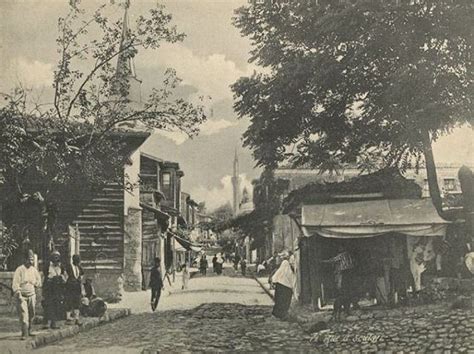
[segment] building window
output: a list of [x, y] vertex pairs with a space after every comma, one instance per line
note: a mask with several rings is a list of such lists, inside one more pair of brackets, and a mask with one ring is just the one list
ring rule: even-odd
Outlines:
[[445, 178], [444, 181], [444, 189], [447, 191], [455, 191], [456, 189], [456, 180], [453, 178]]
[[171, 174], [168, 172], [164, 172], [162, 175], [162, 191], [165, 196], [167, 200], [173, 200], [173, 196], [171, 180]]

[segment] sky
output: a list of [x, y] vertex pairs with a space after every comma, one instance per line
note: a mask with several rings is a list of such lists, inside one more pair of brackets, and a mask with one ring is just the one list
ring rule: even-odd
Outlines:
[[[256, 169], [250, 151], [242, 147], [242, 134], [248, 125], [247, 119], [238, 119], [232, 108], [233, 96], [229, 86], [240, 77], [251, 74], [256, 67], [248, 62], [250, 42], [242, 37], [231, 21], [234, 9], [246, 4], [248, 0], [168, 0], [160, 1], [173, 16], [173, 23], [187, 36], [183, 42], [164, 45], [156, 51], [140, 51], [135, 59], [136, 74], [143, 81], [142, 88], [144, 92], [159, 84], [162, 73], [169, 67], [176, 69], [178, 76], [183, 80], [179, 91], [191, 98], [201, 95], [213, 97], [206, 103], [208, 112], [212, 112], [207, 122], [202, 126], [200, 135], [191, 139], [177, 133], [164, 132], [152, 135], [142, 149], [166, 160], [179, 162], [185, 174], [183, 178], [183, 190], [191, 194], [196, 201], [204, 201], [210, 210], [231, 200], [232, 194], [231, 179], [233, 160], [236, 149], [239, 159], [242, 184], [250, 190], [251, 180], [259, 176], [260, 170]], [[69, 0], [0, 0], [0, 92], [8, 91], [20, 82], [42, 94], [39, 98], [48, 103], [53, 72], [58, 59], [55, 40], [57, 35], [57, 19], [66, 13]], [[465, 128], [439, 140], [434, 148], [437, 162], [474, 163], [474, 136], [472, 130]], [[131, 0], [130, 22], [154, 5], [157, 1], [145, 0]], [[104, 1], [94, 0], [82, 0], [81, 5], [92, 10]]]

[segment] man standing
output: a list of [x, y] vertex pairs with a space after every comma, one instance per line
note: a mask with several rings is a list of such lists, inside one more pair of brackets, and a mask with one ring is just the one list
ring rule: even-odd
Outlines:
[[205, 254], [203, 254], [200, 260], [200, 271], [202, 275], [206, 275], [208, 266], [208, 262]]
[[72, 255], [72, 263], [66, 266], [66, 272], [68, 277], [66, 283], [66, 299], [65, 303], [66, 307], [66, 317], [68, 323], [75, 323], [79, 325], [81, 324], [79, 317], [79, 310], [81, 302], [82, 292], [82, 277], [84, 273], [82, 268], [80, 264], [80, 255]]
[[160, 258], [156, 257], [154, 261], [154, 265], [151, 270], [150, 277], [151, 299], [151, 306], [153, 313], [156, 309], [161, 295], [161, 291], [163, 288], [163, 281], [161, 276], [160, 267]]
[[34, 254], [32, 250], [29, 250], [25, 255], [25, 263], [17, 268], [14, 274], [12, 287], [17, 303], [17, 309], [20, 322], [22, 335], [21, 336], [21, 340], [26, 340], [29, 335], [33, 335], [31, 331], [31, 326], [33, 319], [35, 316], [36, 294], [36, 287], [39, 287], [41, 283], [41, 278], [39, 273], [33, 265], [34, 261]]
[[53, 251], [51, 254], [51, 261], [49, 264], [47, 276], [45, 273], [44, 289], [45, 317], [44, 329], [49, 328], [48, 321], [51, 321], [50, 325], [52, 329], [59, 329], [57, 322], [63, 319], [64, 315], [64, 291], [66, 274], [60, 260], [61, 254], [57, 251]]
[[344, 247], [340, 246], [338, 248], [338, 252], [336, 256], [327, 260], [321, 261], [324, 263], [334, 263], [334, 271], [336, 287], [338, 291], [345, 290], [348, 286], [349, 281], [351, 276], [351, 272], [354, 267], [354, 262], [352, 257], [350, 253], [346, 251]]

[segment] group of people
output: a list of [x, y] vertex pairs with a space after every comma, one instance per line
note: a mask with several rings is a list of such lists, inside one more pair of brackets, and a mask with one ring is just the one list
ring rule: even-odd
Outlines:
[[[44, 328], [59, 329], [58, 321], [65, 319], [67, 324], [81, 324], [80, 315], [93, 315], [95, 311], [91, 311], [92, 301], [96, 299], [95, 293], [91, 279], [87, 279], [83, 285], [82, 280], [84, 272], [80, 264], [80, 258], [77, 254], [72, 256], [72, 261], [64, 266], [61, 262], [61, 254], [57, 251], [52, 251], [48, 265], [45, 269], [44, 280], [42, 285], [40, 273], [34, 266], [35, 256], [33, 250], [28, 250], [25, 255], [24, 263], [15, 270], [12, 285], [12, 289], [17, 305], [17, 310], [21, 325], [22, 339], [25, 339], [32, 334], [31, 325], [35, 316], [36, 298], [36, 289], [42, 286], [43, 307], [44, 311]], [[99, 307], [104, 308], [106, 304], [98, 298], [100, 302]]]
[[[222, 254], [220, 253], [216, 253], [212, 259], [212, 271], [218, 275], [222, 275], [223, 267], [225, 260]], [[199, 266], [200, 274], [203, 275], [207, 275], [207, 269], [209, 265], [207, 258], [205, 254], [202, 254], [199, 260]]]

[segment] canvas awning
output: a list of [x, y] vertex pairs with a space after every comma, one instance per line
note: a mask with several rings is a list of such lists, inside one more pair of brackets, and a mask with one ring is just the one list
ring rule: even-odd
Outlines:
[[191, 251], [199, 252], [203, 249], [202, 248], [199, 244], [194, 244], [190, 241], [180, 237], [175, 234], [171, 232], [168, 232], [173, 235], [174, 248], [175, 250], [180, 252]]
[[371, 237], [393, 232], [414, 236], [444, 236], [448, 222], [439, 216], [430, 199], [410, 199], [376, 200], [344, 203], [309, 205], [303, 205], [301, 215], [301, 227], [305, 236], [319, 235], [331, 238], [354, 238]]

